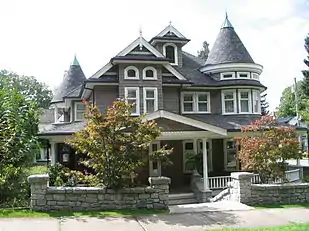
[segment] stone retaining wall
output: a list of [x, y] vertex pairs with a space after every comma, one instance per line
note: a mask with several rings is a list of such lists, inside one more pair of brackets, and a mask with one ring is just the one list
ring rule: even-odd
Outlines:
[[28, 180], [31, 186], [31, 201], [30, 206], [32, 210], [37, 211], [78, 211], [101, 210], [124, 209], [168, 209], [168, 199], [170, 178], [164, 177], [150, 177], [149, 180], [150, 186], [146, 187], [127, 188], [118, 190], [106, 189], [107, 188], [84, 187], [49, 187], [49, 179], [48, 175], [33, 175], [28, 178]]

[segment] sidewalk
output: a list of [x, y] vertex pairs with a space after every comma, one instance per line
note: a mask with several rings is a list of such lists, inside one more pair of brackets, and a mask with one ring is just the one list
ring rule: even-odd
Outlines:
[[16, 231], [20, 230], [27, 231], [39, 230], [50, 231], [69, 231], [110, 230], [120, 231], [124, 230], [133, 231], [153, 231], [157, 230], [164, 231], [176, 230], [183, 231], [191, 231], [215, 228], [234, 227], [259, 227], [278, 226], [287, 224], [291, 222], [309, 222], [309, 208], [288, 208], [283, 209], [267, 209], [253, 210], [231, 211], [212, 211], [192, 213], [170, 214], [146, 215], [134, 217], [104, 217], [100, 218], [88, 217], [79, 218], [45, 219], [41, 218], [21, 219], [0, 219], [0, 231]]

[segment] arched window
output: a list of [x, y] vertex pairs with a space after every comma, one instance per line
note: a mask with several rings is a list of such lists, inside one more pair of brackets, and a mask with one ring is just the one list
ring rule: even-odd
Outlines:
[[136, 67], [132, 66], [129, 66], [125, 68], [124, 71], [124, 78], [127, 79], [139, 79], [139, 71]]
[[145, 67], [143, 70], [143, 79], [150, 80], [156, 80], [157, 78], [157, 72], [155, 68], [153, 67]]
[[171, 43], [168, 43], [163, 46], [163, 52], [166, 57], [167, 58], [169, 59], [171, 64], [175, 64], [176, 65], [178, 64], [177, 53], [177, 47], [176, 45]]

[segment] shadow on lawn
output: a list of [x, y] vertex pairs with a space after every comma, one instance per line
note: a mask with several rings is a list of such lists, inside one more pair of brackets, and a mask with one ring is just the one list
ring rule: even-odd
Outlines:
[[295, 208], [300, 207], [309, 208], [309, 203], [299, 203], [297, 204], [267, 204], [260, 206], [253, 206], [257, 209], [261, 209], [274, 208]]

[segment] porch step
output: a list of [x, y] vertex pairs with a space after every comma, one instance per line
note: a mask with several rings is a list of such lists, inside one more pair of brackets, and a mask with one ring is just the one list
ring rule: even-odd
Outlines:
[[194, 193], [181, 193], [177, 194], [169, 194], [169, 205], [176, 205], [189, 204], [198, 203], [195, 197]]

